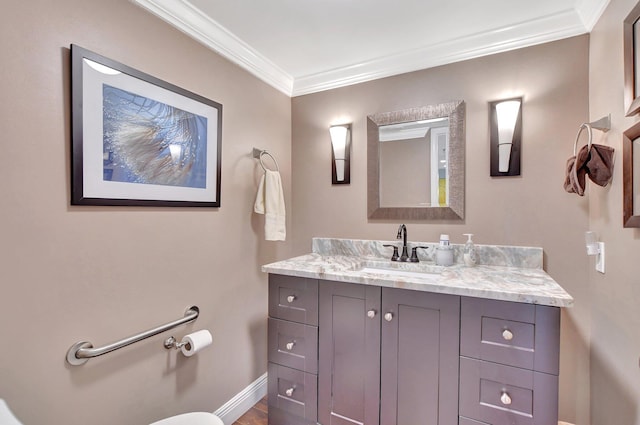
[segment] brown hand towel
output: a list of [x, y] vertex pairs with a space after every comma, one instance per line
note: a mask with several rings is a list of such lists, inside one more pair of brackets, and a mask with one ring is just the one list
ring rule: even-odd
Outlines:
[[588, 146], [585, 145], [581, 148], [576, 157], [568, 172], [569, 174], [570, 183], [574, 193], [578, 194], [579, 196], [583, 196], [586, 188], [586, 177], [587, 171], [586, 164], [590, 157]]
[[612, 177], [614, 161], [614, 149], [608, 146], [594, 144], [590, 147], [587, 145], [583, 146], [576, 156], [571, 156], [567, 162], [564, 189], [570, 193], [575, 193], [583, 197], [586, 186], [586, 175], [595, 183], [601, 186], [605, 186], [611, 181]]
[[569, 193], [575, 193], [575, 191], [573, 187], [571, 179], [571, 175], [576, 158], [576, 156], [572, 156], [567, 160], [565, 174], [564, 189]]
[[600, 186], [606, 186], [611, 181], [613, 173], [614, 157], [615, 150], [611, 147], [597, 144], [593, 144], [591, 148], [589, 158], [586, 163], [587, 174], [588, 174], [591, 181]]

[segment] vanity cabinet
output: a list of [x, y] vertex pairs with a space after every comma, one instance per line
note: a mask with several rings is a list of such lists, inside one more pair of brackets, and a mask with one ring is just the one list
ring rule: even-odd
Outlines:
[[358, 423], [387, 425], [408, 424], [457, 425], [458, 416], [459, 297], [448, 295], [337, 282], [321, 281], [319, 287], [319, 367], [318, 420], [323, 425], [338, 425]]
[[268, 404], [270, 425], [352, 425], [357, 423], [367, 425], [548, 425], [557, 424], [560, 310], [556, 307], [401, 289], [269, 274]]

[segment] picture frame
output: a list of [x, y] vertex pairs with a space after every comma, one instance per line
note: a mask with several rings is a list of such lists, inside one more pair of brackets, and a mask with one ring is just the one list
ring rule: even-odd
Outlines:
[[640, 47], [640, 2], [632, 10], [625, 19], [623, 23], [623, 40], [624, 74], [624, 96], [626, 116], [632, 116], [636, 114], [640, 111], [640, 55], [635, 53]]
[[636, 228], [640, 227], [640, 121], [628, 129], [623, 132], [623, 227], [628, 228]]
[[220, 207], [222, 126], [222, 105], [216, 102], [78, 46], [71, 45], [72, 133], [71, 205], [190, 207]]

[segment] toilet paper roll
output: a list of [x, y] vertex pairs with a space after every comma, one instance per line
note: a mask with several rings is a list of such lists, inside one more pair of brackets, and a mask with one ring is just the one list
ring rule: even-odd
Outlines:
[[208, 330], [204, 329], [184, 336], [181, 342], [184, 344], [181, 348], [181, 351], [183, 355], [188, 357], [192, 356], [203, 349], [212, 344], [213, 339], [211, 334]]

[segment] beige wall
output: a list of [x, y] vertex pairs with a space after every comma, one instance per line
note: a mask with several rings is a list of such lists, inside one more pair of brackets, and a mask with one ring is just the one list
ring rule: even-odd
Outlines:
[[[640, 424], [640, 381], [638, 365], [640, 314], [635, 302], [640, 298], [640, 265], [635, 265], [640, 230], [621, 228], [621, 133], [639, 118], [624, 118], [622, 94], [622, 22], [636, 0], [613, 0], [591, 35], [580, 37], [297, 98], [291, 100], [127, 1], [58, 0], [15, 2], [0, 15], [0, 73], [3, 162], [1, 175], [0, 318], [0, 394], [25, 424], [143, 423], [183, 411], [214, 410], [266, 371], [266, 280], [259, 265], [309, 251], [311, 236], [393, 239], [399, 222], [366, 219], [366, 115], [459, 99], [467, 103], [466, 219], [461, 222], [408, 222], [410, 240], [436, 241], [440, 233], [450, 233], [454, 242], [463, 242], [462, 233], [473, 232], [477, 243], [543, 246], [546, 270], [576, 298], [576, 304], [562, 315], [560, 419], [581, 425]], [[223, 146], [222, 205], [220, 209], [69, 207], [70, 129], [69, 46], [72, 42], [223, 104]], [[189, 360], [164, 351], [160, 336], [72, 369], [63, 360], [69, 345], [84, 338], [100, 345], [181, 316], [185, 306], [195, 303], [203, 310], [197, 323], [175, 330], [176, 337], [203, 327], [214, 333], [214, 346]], [[588, 197], [580, 198], [562, 191], [563, 172], [580, 122], [612, 112], [613, 130], [597, 141], [614, 146], [619, 154], [611, 188], [588, 187]], [[524, 95], [522, 177], [489, 178], [488, 101]], [[278, 158], [285, 185], [290, 243], [263, 242], [261, 218], [250, 213], [260, 170], [250, 155], [253, 146], [269, 149]], [[353, 122], [352, 183], [346, 186], [331, 186], [329, 124]], [[583, 232], [590, 227], [607, 243], [607, 275], [593, 272], [593, 260], [584, 255]]]
[[[0, 220], [0, 340], [0, 394], [25, 424], [143, 424], [172, 414], [196, 410], [214, 411], [266, 371], [267, 284], [259, 265], [289, 256], [290, 244], [262, 241], [263, 219], [251, 214], [260, 169], [250, 155], [253, 146], [268, 149], [278, 158], [285, 183], [287, 207], [291, 207], [290, 139], [290, 99], [126, 0], [37, 0], [4, 4], [0, 19], [1, 146], [3, 151]], [[74, 43], [223, 104], [222, 205], [220, 209], [168, 208], [69, 207], [70, 153], [70, 74], [68, 46]], [[213, 331], [214, 346], [188, 359], [161, 348], [166, 333], [74, 368], [65, 363], [66, 350], [76, 341], [87, 339], [98, 346], [180, 317], [187, 306], [194, 303], [201, 307], [201, 317], [192, 325], [176, 329], [173, 334], [180, 338], [189, 331], [204, 328]]]
[[[461, 222], [408, 222], [409, 240], [436, 241], [440, 233], [450, 233], [453, 243], [465, 242], [462, 233], [474, 233], [476, 243], [539, 246], [544, 248], [546, 270], [577, 299], [575, 307], [566, 311], [562, 318], [560, 402], [561, 419], [578, 424], [589, 424], [589, 359], [588, 348], [590, 295], [587, 280], [588, 276], [583, 234], [588, 225], [588, 200], [564, 192], [563, 185], [565, 164], [572, 151], [577, 128], [588, 118], [588, 35], [557, 42], [384, 79], [339, 89], [294, 98], [292, 102], [292, 144], [294, 253], [298, 254], [310, 251], [310, 239], [315, 236], [375, 239], [393, 239], [400, 222], [367, 220], [366, 209], [366, 115], [462, 99], [466, 102], [466, 219]], [[489, 173], [488, 101], [524, 95], [523, 116], [522, 176], [513, 178], [490, 178]], [[329, 125], [342, 122], [353, 122], [351, 185], [331, 186]], [[412, 179], [411, 173], [407, 172], [405, 178]]]
[[623, 73], [622, 22], [638, 0], [611, 0], [610, 4], [592, 32], [590, 50], [590, 119], [597, 119], [611, 112], [613, 129], [605, 135], [596, 134], [596, 142], [612, 146], [616, 149], [616, 166], [612, 184], [606, 190], [591, 184], [589, 191], [590, 228], [595, 231], [606, 245], [606, 274], [602, 275], [589, 268], [589, 285], [592, 292], [592, 338], [591, 361], [592, 425], [625, 424], [640, 425], [640, 310], [637, 305], [640, 300], [640, 229], [623, 229], [622, 216], [622, 132], [639, 120], [638, 116], [625, 118], [623, 94], [624, 80]]
[[[429, 132], [429, 138], [423, 137], [414, 139], [390, 141], [379, 143], [380, 169], [380, 207], [386, 207], [400, 206], [405, 207], [412, 207], [431, 202], [431, 141]], [[411, 179], [406, 178], [407, 169], [413, 170]]]

